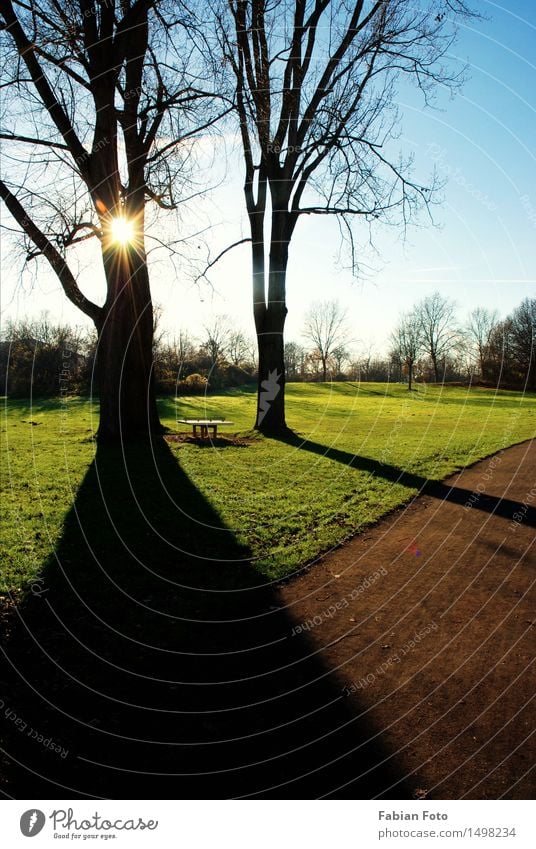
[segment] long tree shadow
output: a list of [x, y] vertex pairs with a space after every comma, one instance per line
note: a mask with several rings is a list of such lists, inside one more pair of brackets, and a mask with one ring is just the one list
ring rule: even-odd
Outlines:
[[420, 495], [427, 495], [445, 501], [461, 505], [468, 505], [472, 508], [512, 520], [515, 514], [522, 511], [525, 526], [536, 527], [536, 508], [507, 498], [499, 498], [480, 491], [475, 492], [462, 487], [448, 485], [439, 480], [429, 479], [421, 475], [410, 472], [390, 464], [311, 441], [289, 430], [286, 434], [277, 437], [278, 440], [296, 448], [310, 452], [391, 482], [413, 489], [417, 489]]
[[126, 450], [99, 447], [65, 522], [63, 537], [32, 590], [7, 621], [2, 688], [3, 793], [18, 798], [225, 798], [241, 796], [316, 798], [328, 794], [353, 798], [409, 796], [395, 753], [385, 748], [377, 728], [353, 712], [334, 678], [303, 635], [293, 635], [293, 622], [273, 586], [259, 586], [259, 574], [249, 565], [249, 554], [183, 472], [169, 447], [161, 441], [153, 445], [137, 445]]

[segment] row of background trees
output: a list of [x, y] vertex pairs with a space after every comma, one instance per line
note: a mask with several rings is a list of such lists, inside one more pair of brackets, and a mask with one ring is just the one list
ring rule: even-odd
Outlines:
[[[526, 299], [507, 317], [501, 320], [495, 310], [477, 307], [462, 322], [458, 319], [455, 302], [437, 292], [422, 300], [401, 316], [382, 352], [355, 340], [347, 311], [336, 300], [312, 304], [305, 317], [301, 342], [288, 341], [284, 350], [287, 381], [385, 381], [406, 382], [410, 391], [414, 381], [439, 382], [477, 382], [497, 386], [536, 390], [536, 299]], [[98, 393], [94, 369], [97, 335], [89, 331], [51, 323], [46, 315], [38, 319], [7, 323], [0, 344], [0, 378], [5, 392], [12, 397], [53, 396], [61, 391], [76, 394]], [[157, 314], [154, 338], [154, 362], [156, 391], [162, 394], [201, 394], [212, 390], [255, 383], [258, 375], [257, 347], [255, 341], [235, 326], [227, 316], [217, 316], [195, 337], [183, 329], [172, 337], [159, 331]]]

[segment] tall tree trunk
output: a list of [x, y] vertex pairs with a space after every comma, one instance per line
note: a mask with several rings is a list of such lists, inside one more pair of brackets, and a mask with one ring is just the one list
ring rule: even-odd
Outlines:
[[286, 430], [285, 407], [285, 373], [283, 332], [286, 314], [286, 307], [282, 309], [275, 305], [268, 305], [261, 328], [257, 327], [257, 334], [259, 358], [259, 374], [257, 400], [257, 411], [255, 428], [266, 434], [277, 435], [282, 433]]
[[412, 387], [413, 367], [413, 362], [409, 360], [408, 365], [408, 391], [411, 391]]
[[162, 431], [157, 411], [153, 375], [153, 313], [146, 259], [143, 250], [134, 245], [106, 249], [104, 263], [108, 287], [108, 292], [102, 325], [98, 329], [97, 366], [100, 400], [100, 424], [98, 434], [100, 440], [115, 441]]
[[[257, 409], [255, 428], [266, 434], [273, 435], [284, 433], [287, 429], [285, 415], [285, 372], [284, 349], [284, 328], [287, 312], [285, 297], [285, 288], [288, 257], [288, 245], [285, 241], [272, 239], [270, 257], [268, 303], [259, 300], [260, 286], [254, 287], [254, 309], [259, 358]], [[255, 260], [254, 262], [254, 280], [255, 278]]]

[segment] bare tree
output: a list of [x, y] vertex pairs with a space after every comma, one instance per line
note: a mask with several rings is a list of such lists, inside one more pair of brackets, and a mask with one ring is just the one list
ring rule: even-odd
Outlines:
[[497, 322], [490, 335], [489, 346], [489, 356], [487, 361], [488, 377], [499, 385], [503, 385], [531, 390], [536, 390], [536, 299], [525, 298], [521, 303], [512, 313], [502, 321]]
[[322, 362], [320, 354], [317, 348], [315, 348], [307, 353], [306, 352], [305, 361], [305, 373], [312, 376], [313, 380], [318, 381], [322, 374]]
[[184, 376], [184, 374], [193, 358], [195, 353], [195, 345], [190, 335], [187, 330], [181, 329], [171, 340], [167, 341], [163, 333], [161, 338], [155, 341], [155, 369], [161, 373], [165, 371], [168, 377], [177, 380]]
[[239, 329], [230, 331], [227, 343], [227, 352], [230, 363], [238, 368], [244, 365], [245, 362], [249, 359], [250, 353], [250, 345], [244, 333]]
[[[195, 18], [183, 4], [157, 0], [3, 0], [1, 7], [3, 60], [2, 65], [3, 104], [10, 112], [1, 136], [10, 149], [4, 152], [3, 165], [8, 173], [0, 183], [1, 196], [24, 238], [27, 259], [46, 260], [58, 277], [67, 298], [95, 323], [98, 334], [97, 361], [100, 401], [99, 437], [113, 439], [160, 428], [153, 389], [152, 366], [153, 316], [146, 248], [146, 206], [166, 211], [176, 207], [183, 185], [182, 177], [193, 154], [190, 141], [197, 131], [217, 119], [206, 112], [208, 90], [196, 70]], [[91, 239], [98, 243], [97, 277], [102, 275], [105, 291], [102, 306], [84, 294], [80, 288], [70, 259], [74, 247]]]
[[258, 350], [256, 342], [256, 339], [249, 336], [246, 337], [247, 345], [247, 354], [248, 360], [254, 370], [258, 369], [257, 368], [258, 362]]
[[212, 375], [214, 375], [225, 360], [228, 352], [229, 344], [232, 333], [228, 317], [219, 315], [215, 317], [210, 323], [204, 326], [204, 337], [200, 347], [207, 355]]
[[359, 382], [361, 379], [361, 363], [358, 357], [350, 361], [348, 369], [348, 376], [349, 380]]
[[513, 352], [517, 361], [517, 365], [521, 372], [521, 380], [528, 389], [536, 390], [536, 299], [526, 298], [514, 311], [511, 317], [511, 335]]
[[400, 350], [398, 346], [398, 339], [395, 340], [388, 354], [388, 372], [389, 378], [402, 383], [402, 376], [403, 362]]
[[490, 336], [489, 347], [488, 374], [490, 379], [499, 385], [504, 384], [517, 383], [519, 375], [516, 372], [516, 359], [514, 354], [513, 337], [512, 338], [513, 324], [512, 317], [510, 316], [505, 319], [497, 323]]
[[357, 265], [350, 222], [356, 218], [369, 223], [379, 219], [407, 224], [419, 208], [432, 202], [436, 182], [425, 187], [411, 177], [411, 159], [402, 159], [388, 142], [398, 133], [396, 82], [405, 77], [421, 90], [426, 103], [437, 83], [452, 90], [461, 83], [461, 72], [451, 72], [447, 59], [459, 22], [472, 14], [462, 0], [435, 0], [416, 6], [403, 0], [340, 2], [333, 0], [271, 0], [227, 0], [219, 5], [217, 29], [225, 63], [232, 68], [236, 81], [235, 95], [245, 169], [244, 194], [249, 221], [252, 256], [253, 308], [259, 351], [259, 385], [256, 427], [273, 434], [286, 429], [284, 399], [285, 374], [283, 337], [286, 314], [286, 279], [290, 244], [299, 218], [309, 215], [335, 215], [350, 238], [353, 266]]
[[476, 346], [478, 357], [478, 361], [481, 378], [486, 380], [486, 366], [490, 351], [490, 344], [493, 332], [499, 321], [498, 311], [479, 307], [471, 312], [468, 319], [467, 328], [467, 334]]
[[455, 323], [456, 306], [455, 302], [436, 291], [433, 295], [425, 298], [417, 305], [416, 310], [419, 320], [423, 348], [430, 357], [434, 372], [435, 381], [439, 382], [441, 378], [442, 364], [444, 365], [447, 355], [457, 348], [460, 343], [462, 335]]
[[286, 374], [289, 380], [293, 381], [303, 377], [304, 373], [306, 352], [303, 346], [295, 342], [291, 341], [285, 343], [284, 350]]
[[188, 330], [181, 328], [177, 336], [174, 337], [173, 344], [176, 353], [176, 357], [179, 365], [179, 372], [183, 370], [185, 365], [193, 356], [195, 348], [194, 343], [188, 331]]
[[342, 375], [344, 364], [348, 362], [350, 357], [349, 351], [343, 342], [332, 349], [332, 356], [335, 375]]
[[348, 331], [346, 322], [347, 314], [337, 301], [326, 301], [312, 304], [305, 318], [303, 336], [313, 344], [317, 350], [320, 358], [322, 369], [322, 378], [325, 383], [327, 377], [328, 363], [336, 348], [344, 345], [348, 337]]
[[368, 342], [363, 350], [363, 353], [359, 357], [359, 363], [360, 365], [359, 370], [360, 380], [369, 381], [370, 377], [370, 368], [374, 353], [374, 346], [372, 342]]
[[397, 326], [391, 336], [392, 346], [392, 356], [396, 352], [396, 359], [406, 366], [408, 373], [408, 391], [412, 391], [412, 386], [414, 367], [423, 346], [423, 336], [421, 322], [421, 318], [418, 311], [414, 310], [401, 317]]

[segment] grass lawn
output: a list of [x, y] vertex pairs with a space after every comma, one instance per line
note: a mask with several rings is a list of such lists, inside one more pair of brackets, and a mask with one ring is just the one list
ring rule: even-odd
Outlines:
[[[169, 444], [189, 484], [196, 488], [238, 542], [251, 552], [256, 570], [272, 579], [284, 577], [411, 497], [424, 479], [440, 479], [469, 463], [536, 434], [536, 395], [454, 387], [420, 387], [414, 393], [399, 385], [342, 383], [338, 384], [290, 384], [287, 388], [287, 421], [298, 437], [288, 442], [264, 438], [251, 431], [256, 396], [251, 388], [234, 390], [206, 398], [160, 399], [162, 422], [173, 431], [186, 429], [175, 420], [185, 417], [226, 417], [235, 423], [229, 431], [246, 437], [242, 445], [200, 446], [186, 442]], [[64, 522], [95, 453], [94, 435], [98, 410], [85, 399], [6, 401], [2, 429], [3, 543], [0, 591], [24, 588], [36, 577], [61, 537]], [[199, 546], [203, 535], [194, 517], [189, 527]], [[168, 506], [171, 511], [189, 505]], [[131, 517], [134, 527], [140, 517]]]

